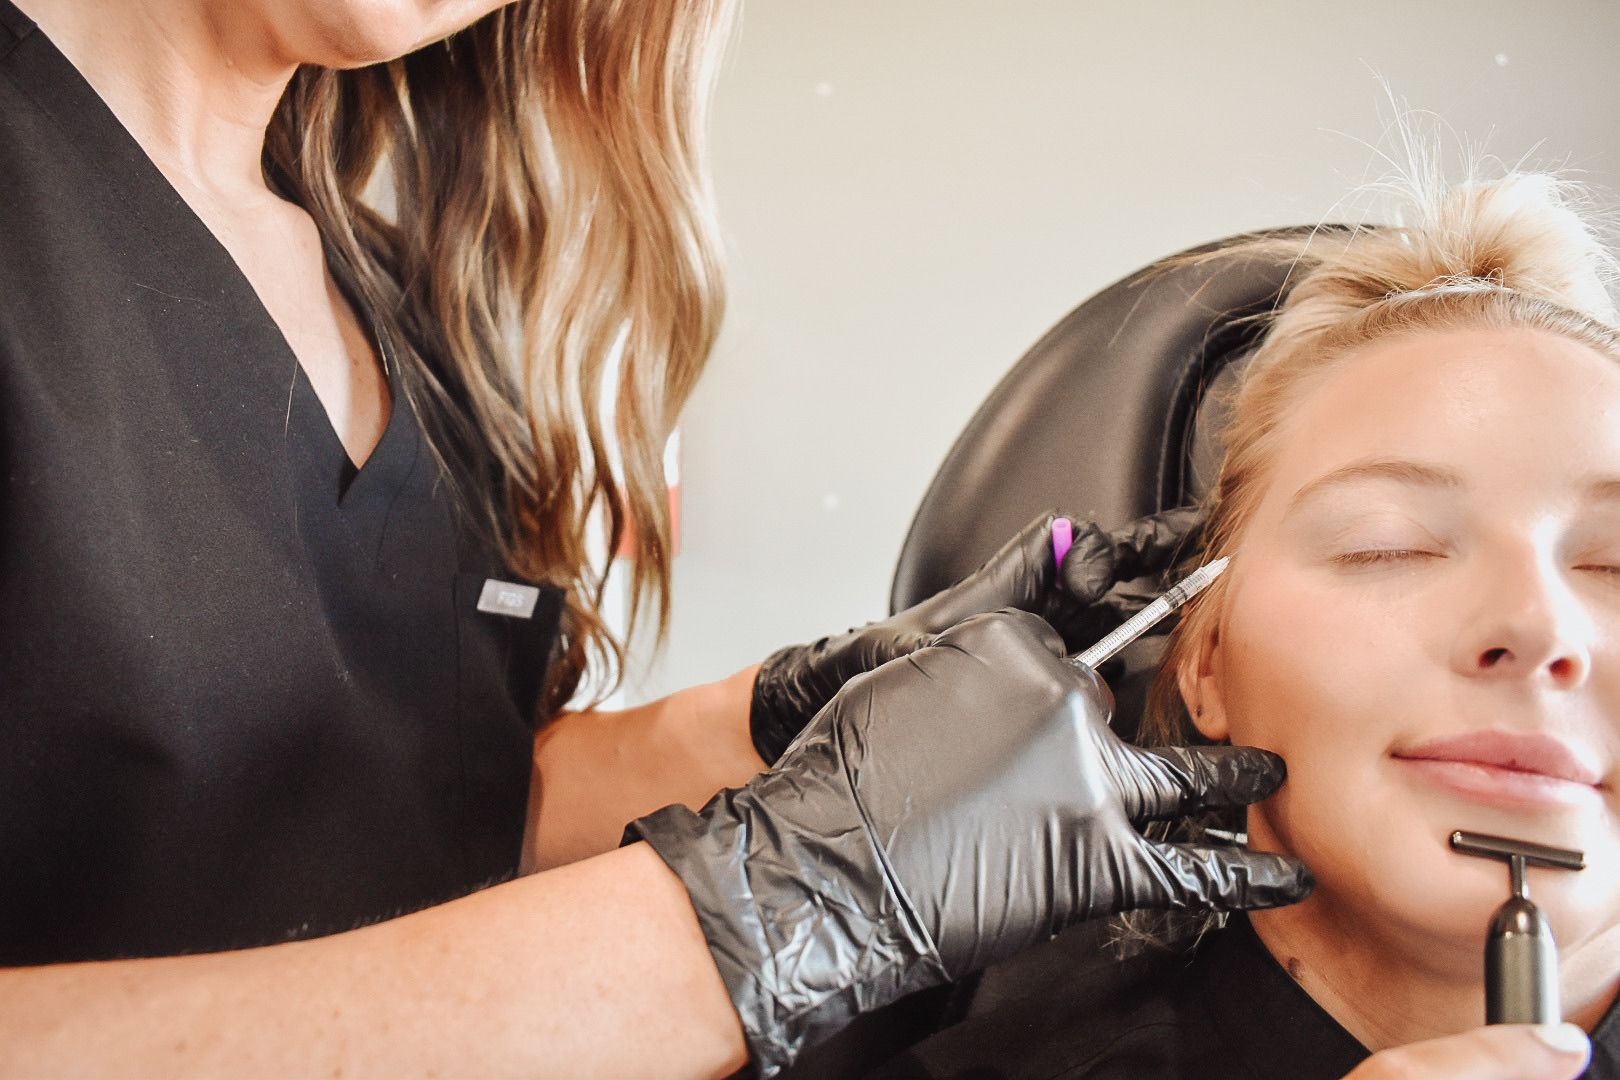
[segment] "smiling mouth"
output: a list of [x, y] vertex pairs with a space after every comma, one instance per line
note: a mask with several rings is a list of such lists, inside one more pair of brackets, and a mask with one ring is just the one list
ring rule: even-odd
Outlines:
[[1511, 809], [1559, 808], [1586, 804], [1601, 796], [1599, 789], [1593, 786], [1543, 774], [1473, 762], [1432, 759], [1397, 758], [1429, 783], [1470, 800]]
[[1561, 740], [1548, 735], [1487, 731], [1436, 740], [1392, 753], [1394, 759], [1409, 767], [1414, 775], [1453, 794], [1499, 806], [1519, 808], [1549, 808], [1587, 803], [1602, 796], [1602, 772]]

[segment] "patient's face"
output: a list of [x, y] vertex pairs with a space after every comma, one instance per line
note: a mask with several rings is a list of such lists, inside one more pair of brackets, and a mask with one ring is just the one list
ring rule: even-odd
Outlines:
[[1549, 916], [1565, 956], [1620, 924], [1620, 439], [1620, 367], [1587, 347], [1541, 331], [1426, 332], [1365, 347], [1333, 369], [1290, 417], [1256, 514], [1239, 540], [1216, 644], [1198, 682], [1205, 732], [1276, 750], [1290, 766], [1286, 787], [1249, 816], [1254, 844], [1300, 855], [1319, 877], [1317, 909], [1400, 948], [1432, 943], [1434, 957], [1465, 955], [1475, 967], [1488, 915], [1509, 893], [1506, 865], [1452, 854], [1446, 840], [1454, 828], [1511, 836], [1586, 852], [1588, 871], [1532, 871], [1531, 892]]

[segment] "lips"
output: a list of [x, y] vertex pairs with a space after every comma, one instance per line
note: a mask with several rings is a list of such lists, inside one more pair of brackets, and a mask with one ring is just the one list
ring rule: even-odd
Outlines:
[[1500, 731], [1482, 731], [1439, 739], [1398, 751], [1393, 755], [1399, 759], [1456, 764], [1529, 775], [1591, 787], [1597, 786], [1602, 779], [1601, 770], [1589, 759], [1558, 738], [1540, 733], [1519, 733]]

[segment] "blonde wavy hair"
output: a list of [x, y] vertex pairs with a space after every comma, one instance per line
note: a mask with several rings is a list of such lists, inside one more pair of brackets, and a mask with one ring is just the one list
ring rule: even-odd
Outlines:
[[[1589, 195], [1577, 184], [1548, 174], [1512, 172], [1493, 180], [1446, 186], [1432, 161], [1398, 185], [1403, 209], [1396, 224], [1295, 237], [1246, 238], [1213, 254], [1251, 254], [1294, 261], [1292, 284], [1239, 377], [1230, 399], [1219, 472], [1209, 494], [1201, 558], [1216, 558], [1233, 553], [1260, 500], [1286, 417], [1326, 374], [1370, 342], [1397, 335], [1458, 328], [1531, 328], [1559, 334], [1620, 360], [1620, 338], [1612, 293], [1617, 265]], [[1140, 728], [1144, 743], [1182, 743], [1195, 738], [1176, 679], [1214, 641], [1229, 579], [1221, 578], [1187, 608], [1171, 637]]]
[[[546, 714], [568, 702], [589, 669], [604, 696], [622, 675], [623, 647], [599, 614], [606, 567], [593, 565], [588, 544], [593, 513], [605, 514], [610, 552], [633, 525], [637, 549], [631, 576], [631, 628], [652, 607], [660, 639], [668, 623], [672, 551], [662, 449], [715, 341], [723, 309], [723, 274], [704, 145], [707, 105], [732, 16], [733, 0], [518, 0], [447, 39], [387, 64], [347, 72], [306, 67], [296, 74], [271, 125], [263, 159], [267, 177], [314, 217], [340, 271], [386, 344], [466, 522], [496, 548], [517, 574], [567, 587], [563, 651], [540, 704]], [[392, 180], [393, 210], [387, 217], [366, 203], [367, 187], [384, 166]], [[618, 357], [611, 433], [603, 399]]]

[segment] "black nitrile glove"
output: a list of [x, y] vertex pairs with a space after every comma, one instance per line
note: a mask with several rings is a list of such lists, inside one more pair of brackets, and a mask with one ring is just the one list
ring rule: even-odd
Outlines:
[[1036, 615], [1004, 611], [972, 618], [905, 657], [850, 681], [775, 765], [743, 788], [722, 792], [698, 813], [670, 806], [629, 826], [625, 840], [646, 839], [683, 880], [742, 1022], [760, 1075], [768, 1077], [858, 1014], [920, 989], [946, 982], [1050, 937], [1073, 922], [1141, 907], [1238, 909], [1277, 906], [1304, 898], [1313, 884], [1296, 860], [1234, 848], [1205, 848], [1149, 842], [1135, 826], [1197, 809], [1253, 803], [1275, 791], [1286, 774], [1281, 758], [1258, 749], [1227, 747], [1140, 750], [1120, 741], [1107, 726], [1113, 696], [1093, 673], [1063, 660], [1065, 644]]
[[1087, 522], [1075, 524], [1073, 546], [1060, 568], [1055, 566], [1051, 537], [1052, 514], [1041, 515], [965, 580], [890, 618], [804, 645], [783, 648], [764, 661], [753, 686], [750, 723], [754, 745], [765, 762], [771, 763], [848, 679], [923, 646], [933, 637], [972, 615], [1008, 608], [1033, 612], [1057, 629], [1071, 653], [1089, 647], [1152, 599], [1154, 593], [1133, 593], [1115, 586], [1168, 568], [1182, 552], [1184, 538], [1202, 523], [1199, 511], [1183, 509], [1143, 518], [1109, 534]]

